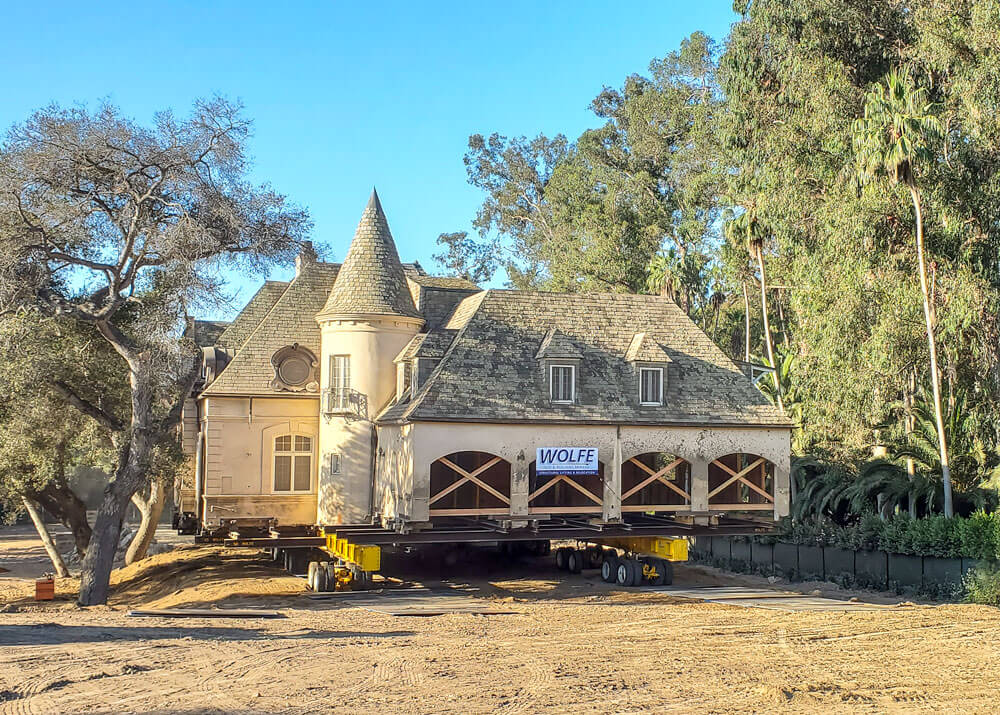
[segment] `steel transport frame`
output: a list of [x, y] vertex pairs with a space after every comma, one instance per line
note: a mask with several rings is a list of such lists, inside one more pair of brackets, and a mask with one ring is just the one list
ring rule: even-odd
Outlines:
[[514, 526], [511, 522], [457, 517], [419, 530], [398, 531], [371, 524], [353, 524], [330, 526], [268, 527], [240, 525], [235, 519], [226, 532], [196, 536], [195, 543], [217, 543], [230, 547], [270, 549], [276, 561], [284, 561], [285, 569], [301, 573], [311, 555], [324, 554], [330, 561], [310, 561], [307, 569], [310, 587], [318, 591], [348, 588], [352, 582], [367, 582], [381, 567], [381, 550], [437, 545], [484, 544], [532, 545], [538, 554], [547, 554], [552, 541], [575, 541], [584, 546], [578, 549], [564, 547], [556, 550], [556, 563], [560, 569], [578, 573], [584, 568], [601, 568], [603, 580], [626, 585], [669, 583], [672, 576], [671, 562], [687, 560], [687, 537], [703, 535], [743, 535], [768, 533], [774, 530], [774, 522], [727, 516], [713, 516], [710, 524], [701, 524], [648, 514], [627, 514], [618, 522], [604, 523], [566, 517], [531, 520], [527, 526]]

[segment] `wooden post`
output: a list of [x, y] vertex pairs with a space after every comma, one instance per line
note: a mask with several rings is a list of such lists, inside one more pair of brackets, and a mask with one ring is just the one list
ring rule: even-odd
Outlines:
[[56, 573], [59, 577], [68, 577], [69, 573], [68, 569], [51, 536], [34, 502], [33, 502], [26, 497], [22, 497], [23, 504], [32, 520], [45, 549], [54, 566]]
[[610, 476], [605, 468], [604, 489], [602, 504], [602, 517], [605, 522], [619, 521], [621, 517], [621, 503], [622, 465], [621, 426], [616, 427]]

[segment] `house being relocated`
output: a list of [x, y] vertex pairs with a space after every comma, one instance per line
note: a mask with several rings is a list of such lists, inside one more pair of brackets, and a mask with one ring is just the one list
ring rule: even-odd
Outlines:
[[205, 531], [232, 524], [326, 525], [371, 523], [402, 532], [452, 520], [488, 520], [515, 525], [561, 517], [615, 524], [632, 512], [702, 525], [726, 514], [773, 519], [788, 513], [790, 422], [673, 302], [657, 295], [569, 294], [480, 288], [464, 279], [431, 277], [417, 264], [401, 264], [379, 198], [373, 191], [343, 264], [319, 262], [309, 247], [299, 256], [291, 282], [266, 282], [238, 316], [204, 350], [204, 381], [185, 410], [185, 446], [195, 457], [195, 476], [184, 492], [181, 509]]

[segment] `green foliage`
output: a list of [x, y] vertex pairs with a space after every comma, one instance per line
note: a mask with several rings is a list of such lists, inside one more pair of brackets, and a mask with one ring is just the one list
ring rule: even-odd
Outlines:
[[1000, 514], [978, 512], [969, 517], [946, 517], [942, 515], [914, 519], [904, 512], [883, 518], [869, 512], [845, 526], [823, 517], [784, 522], [779, 527], [775, 540], [811, 546], [832, 546], [853, 550], [879, 550], [905, 555], [978, 559], [1000, 559]]
[[[465, 159], [471, 183], [485, 192], [475, 237], [446, 233], [441, 239], [449, 271], [485, 277], [502, 265], [514, 286], [579, 291], [645, 291], [666, 294], [684, 308], [735, 359], [766, 354], [757, 249], [768, 274], [766, 295], [782, 399], [797, 425], [793, 450], [841, 467], [799, 485], [806, 498], [793, 505], [797, 517], [824, 515], [846, 525], [868, 510], [888, 516], [900, 508], [921, 516], [935, 513], [943, 504], [936, 426], [923, 391], [932, 379], [914, 246], [915, 218], [908, 189], [919, 179], [934, 326], [958, 511], [967, 514], [993, 500], [979, 486], [1000, 486], [1000, 413], [994, 408], [1000, 395], [1000, 125], [995, 119], [1000, 100], [1000, 16], [993, 2], [961, 3], [859, 3], [846, 0], [759, 0], [737, 4], [741, 17], [720, 49], [699, 32], [640, 75], [602, 91], [591, 106], [600, 124], [572, 141], [560, 135], [535, 139], [473, 136]], [[914, 428], [908, 435], [902, 399], [915, 391]], [[872, 463], [872, 445], [888, 445], [889, 457]], [[776, 401], [778, 393], [765, 378], [760, 388]], [[913, 456], [917, 474], [906, 473], [906, 457]]]
[[994, 563], [979, 565], [967, 572], [963, 579], [963, 586], [966, 596], [966, 601], [983, 605], [1000, 606], [1000, 566]]
[[918, 160], [928, 161], [934, 158], [932, 146], [942, 135], [942, 126], [935, 114], [935, 106], [928, 101], [926, 88], [916, 86], [910, 74], [906, 70], [894, 69], [887, 73], [883, 81], [874, 85], [865, 95], [863, 116], [852, 123], [853, 140], [859, 177], [865, 183], [885, 174], [895, 181], [909, 182], [912, 178], [911, 167]]

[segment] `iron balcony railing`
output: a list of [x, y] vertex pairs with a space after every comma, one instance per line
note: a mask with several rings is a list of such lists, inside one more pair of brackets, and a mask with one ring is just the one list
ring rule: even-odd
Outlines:
[[346, 415], [367, 418], [368, 414], [367, 396], [349, 388], [326, 388], [322, 394], [322, 412], [326, 415]]

